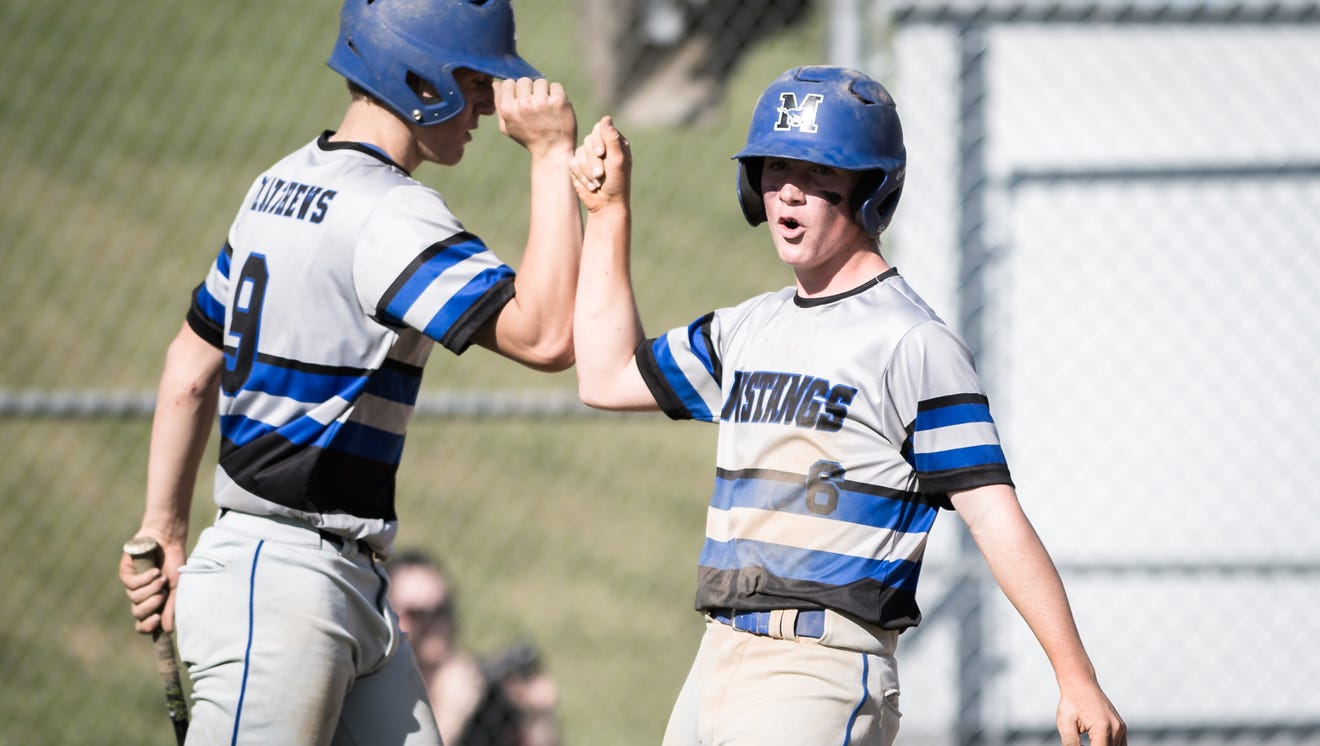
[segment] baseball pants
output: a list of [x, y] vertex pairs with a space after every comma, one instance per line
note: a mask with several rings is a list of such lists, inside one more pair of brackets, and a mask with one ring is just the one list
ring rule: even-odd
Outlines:
[[324, 744], [439, 745], [440, 739], [421, 674], [386, 599], [387, 575], [372, 556], [353, 542], [323, 535], [310, 525], [295, 520], [225, 511], [200, 537], [180, 576], [176, 605], [176, 639], [193, 686], [192, 718], [187, 744]]
[[663, 746], [756, 746], [791, 745], [890, 746], [896, 737], [899, 724], [899, 688], [895, 658], [898, 633], [878, 630], [859, 624], [832, 612], [827, 612], [824, 634], [817, 638], [797, 637], [789, 620], [786, 635], [775, 636], [743, 631], [710, 617], [693, 665], [679, 695], [664, 737]]

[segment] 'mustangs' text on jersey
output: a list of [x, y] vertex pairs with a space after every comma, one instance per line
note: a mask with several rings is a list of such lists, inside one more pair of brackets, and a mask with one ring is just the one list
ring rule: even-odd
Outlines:
[[856, 393], [856, 388], [839, 384], [831, 385], [829, 381], [804, 374], [763, 371], [750, 372], [735, 371], [731, 390], [721, 411], [720, 420], [735, 422], [766, 422], [792, 424], [798, 427], [835, 431], [841, 428], [849, 405]]
[[380, 152], [360, 144], [331, 142], [327, 133], [280, 161], [255, 180], [205, 281], [194, 292], [188, 322], [198, 334], [224, 352], [219, 409], [222, 443], [214, 497], [221, 508], [301, 518], [387, 552], [397, 527], [394, 503], [395, 476], [426, 361], [436, 341], [458, 355], [469, 346], [475, 332], [512, 298], [514, 272], [460, 225], [438, 193], [416, 181]]
[[1011, 480], [986, 396], [967, 348], [894, 270], [854, 291], [829, 298], [802, 299], [790, 287], [720, 310], [642, 344], [637, 351], [638, 366], [661, 407], [670, 417], [719, 423], [716, 472], [699, 569], [696, 608], [750, 610], [830, 608], [893, 630], [917, 625], [921, 617], [914, 595], [928, 535], [940, 508], [951, 508], [948, 493]]

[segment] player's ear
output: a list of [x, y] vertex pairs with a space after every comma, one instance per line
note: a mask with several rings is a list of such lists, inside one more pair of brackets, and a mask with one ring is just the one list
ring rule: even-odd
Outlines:
[[439, 101], [441, 98], [440, 94], [433, 84], [423, 79], [415, 73], [411, 72], [407, 73], [406, 80], [408, 87], [421, 99], [428, 102]]

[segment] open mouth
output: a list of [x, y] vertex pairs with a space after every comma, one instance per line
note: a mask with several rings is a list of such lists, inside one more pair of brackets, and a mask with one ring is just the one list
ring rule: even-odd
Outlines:
[[790, 230], [795, 230], [800, 227], [800, 223], [796, 219], [790, 218], [783, 218], [779, 221], [781, 225]]

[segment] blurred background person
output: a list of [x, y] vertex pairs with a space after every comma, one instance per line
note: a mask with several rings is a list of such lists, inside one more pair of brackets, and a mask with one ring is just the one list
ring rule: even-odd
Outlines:
[[390, 578], [389, 598], [422, 672], [445, 746], [558, 746], [561, 742], [556, 712], [558, 693], [556, 684], [541, 668], [539, 650], [529, 643], [519, 643], [485, 659], [462, 648], [458, 638], [457, 598], [454, 585], [439, 560], [420, 550], [410, 549], [397, 552], [386, 565]]

